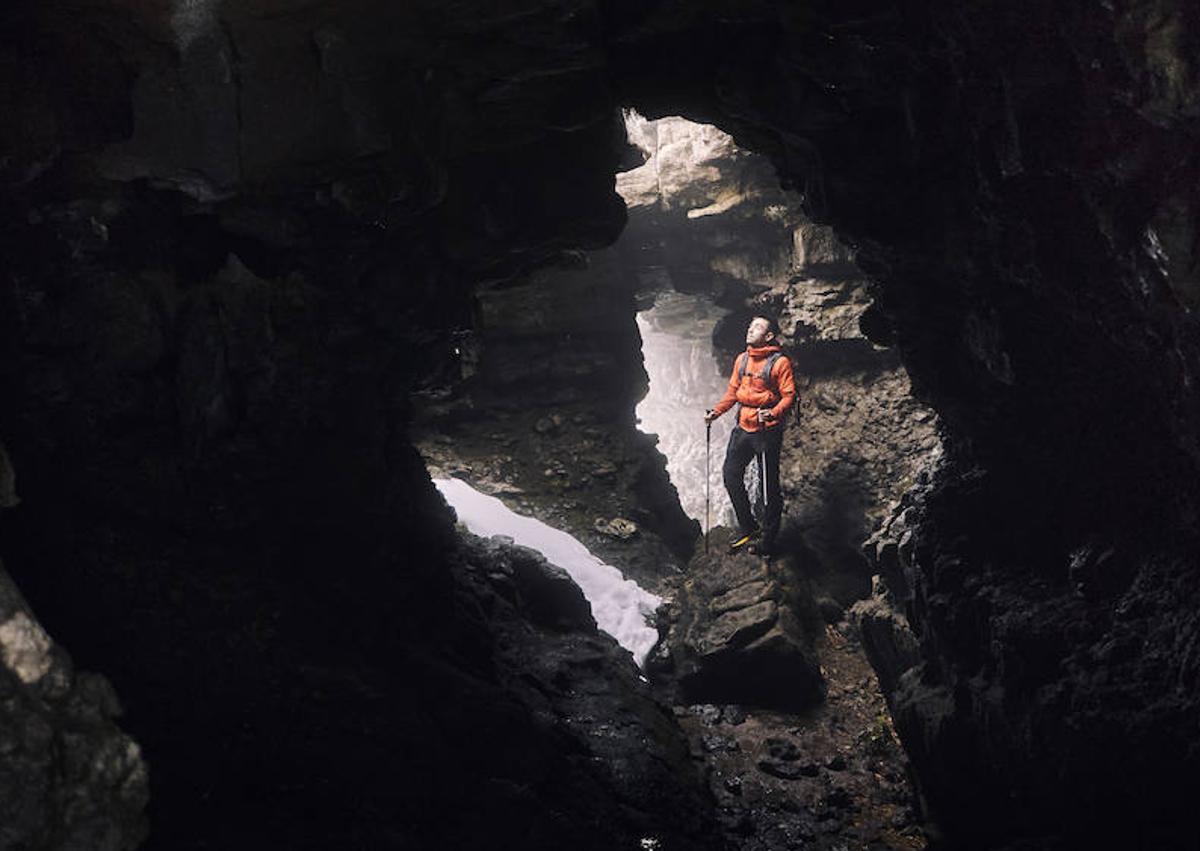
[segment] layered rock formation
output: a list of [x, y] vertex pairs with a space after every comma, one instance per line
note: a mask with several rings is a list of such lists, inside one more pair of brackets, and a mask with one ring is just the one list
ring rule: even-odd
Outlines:
[[[82, 663], [113, 678], [153, 769], [157, 843], [169, 847], [347, 844], [406, 847], [453, 832], [439, 816], [493, 800], [481, 766], [463, 797], [438, 748], [471, 724], [532, 729], [527, 705], [474, 699], [470, 658], [490, 657], [497, 640], [447, 569], [449, 523], [405, 434], [409, 390], [438, 368], [455, 368], [447, 346], [476, 284], [509, 278], [554, 256], [611, 241], [624, 219], [611, 179], [621, 157], [618, 105], [712, 121], [769, 158], [818, 223], [831, 225], [875, 284], [868, 334], [896, 347], [918, 393], [938, 414], [947, 448], [940, 468], [913, 503], [909, 607], [921, 659], [889, 693], [923, 787], [952, 840], [976, 848], [1197, 843], [1188, 779], [1197, 773], [1200, 655], [1195, 654], [1200, 344], [1195, 326], [1197, 186], [1197, 10], [1182, 0], [1130, 0], [1090, 7], [1061, 3], [748, 3], [423, 3], [152, 5], [83, 0], [65, 4], [14, 3], [3, 12], [0, 230], [6, 267], [0, 286], [0, 431], [24, 501], [4, 518], [3, 558], [44, 624]], [[533, 824], [490, 810], [493, 844], [558, 848], [546, 807], [529, 806]], [[471, 708], [437, 738], [425, 734], [446, 706]], [[590, 820], [587, 835], [603, 848], [609, 822]]]
[[[809, 584], [797, 576], [793, 566], [778, 561], [769, 563], [748, 553], [728, 555], [719, 547], [711, 555], [697, 554], [666, 613], [666, 642], [656, 666], [656, 673], [677, 683], [683, 703], [744, 703], [756, 706], [801, 710], [819, 701], [826, 689], [815, 647], [820, 622]], [[728, 530], [717, 529], [718, 536], [725, 537]]]

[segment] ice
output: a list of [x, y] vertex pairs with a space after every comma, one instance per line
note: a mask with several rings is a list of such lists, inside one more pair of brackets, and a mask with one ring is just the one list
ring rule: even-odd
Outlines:
[[564, 569], [578, 585], [589, 602], [597, 625], [633, 654], [638, 667], [642, 667], [658, 637], [656, 629], [648, 624], [662, 600], [624, 577], [618, 569], [601, 561], [575, 538], [538, 520], [517, 514], [506, 507], [499, 499], [480, 493], [459, 479], [435, 479], [434, 483], [469, 531], [482, 537], [504, 535], [512, 538], [515, 543], [540, 551], [549, 562]]

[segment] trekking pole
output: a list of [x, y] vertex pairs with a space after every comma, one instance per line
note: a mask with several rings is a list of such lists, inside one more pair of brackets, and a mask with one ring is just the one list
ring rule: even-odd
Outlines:
[[705, 554], [707, 555], [709, 551], [709, 529], [711, 484], [710, 469], [711, 431], [711, 420], [706, 419], [706, 477], [705, 521], [704, 534]]
[[760, 491], [760, 503], [762, 507], [764, 524], [767, 511], [767, 491], [765, 479], [765, 452], [760, 452], [756, 455], [758, 468]]

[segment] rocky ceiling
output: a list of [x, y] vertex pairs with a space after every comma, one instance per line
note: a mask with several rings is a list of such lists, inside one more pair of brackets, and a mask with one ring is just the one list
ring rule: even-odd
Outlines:
[[[948, 455], [914, 504], [904, 557], [917, 650], [890, 679], [889, 701], [926, 795], [952, 842], [980, 847], [1073, 847], [1082, 841], [1195, 845], [1189, 778], [1200, 768], [1200, 591], [1196, 574], [1200, 401], [1196, 320], [1200, 191], [1200, 10], [1184, 0], [953, 3], [528, 0], [524, 2], [10, 2], [0, 14], [0, 217], [5, 267], [0, 282], [0, 433], [6, 449], [3, 528], [3, 560], [50, 631], [82, 664], [112, 677], [149, 759], [157, 847], [239, 847], [273, 838], [406, 849], [431, 840], [521, 837], [524, 848], [557, 847], [583, 823], [590, 847], [617, 847], [675, 806], [662, 835], [682, 843], [703, 821], [699, 798], [624, 801], [573, 758], [493, 652], [497, 630], [451, 579], [450, 525], [406, 436], [409, 387], [446, 365], [445, 331], [464, 323], [472, 287], [514, 277], [568, 250], [611, 243], [625, 219], [612, 179], [623, 152], [619, 106], [713, 122], [774, 161], [783, 184], [803, 193], [809, 212], [854, 245], [877, 290], [869, 333], [897, 347], [920, 396], [939, 412]], [[7, 787], [76, 789], [31, 800], [12, 835], [37, 847], [131, 847], [145, 778], [119, 760], [83, 778], [69, 757], [116, 736], [109, 729], [47, 761], [32, 745], [2, 778]], [[31, 697], [13, 680], [2, 692], [10, 728], [35, 714], [49, 731], [73, 698], [57, 686]], [[130, 786], [120, 819], [68, 804], [90, 784]], [[488, 731], [510, 730], [530, 760], [500, 759]], [[82, 699], [110, 713], [111, 697]]]

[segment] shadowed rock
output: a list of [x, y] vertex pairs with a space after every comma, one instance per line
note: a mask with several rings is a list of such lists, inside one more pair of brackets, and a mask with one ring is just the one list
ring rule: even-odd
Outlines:
[[[807, 585], [796, 578], [784, 562], [769, 563], [748, 553], [732, 555], [714, 550], [711, 554], [694, 556], [678, 597], [668, 609], [667, 664], [660, 654], [658, 672], [675, 678], [684, 698], [690, 702], [726, 702], [796, 710], [819, 700], [823, 693], [823, 681], [814, 648], [816, 612]], [[723, 539], [720, 528], [712, 536]]]

